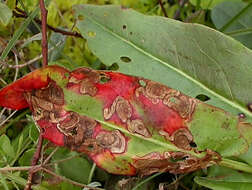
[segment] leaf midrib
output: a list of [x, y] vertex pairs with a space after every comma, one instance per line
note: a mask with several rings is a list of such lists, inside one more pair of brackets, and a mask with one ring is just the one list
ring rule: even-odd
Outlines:
[[89, 15], [85, 15], [86, 17], [86, 19], [88, 19], [102, 29], [107, 32], [114, 36], [120, 40], [131, 46], [143, 54], [164, 65], [183, 76], [202, 88], [210, 93], [216, 97], [220, 99], [233, 107], [238, 109], [245, 114], [251, 117], [252, 117], [252, 113], [251, 113], [246, 109], [240, 105], [235, 102], [230, 101], [230, 100], [223, 96], [215, 92], [203, 84], [193, 78], [184, 72], [169, 64], [159, 58], [158, 58], [154, 56], [150, 53], [145, 51], [136, 45], [132, 42], [127, 40], [118, 34], [114, 32], [108, 28], [101, 24], [95, 20], [89, 17]]

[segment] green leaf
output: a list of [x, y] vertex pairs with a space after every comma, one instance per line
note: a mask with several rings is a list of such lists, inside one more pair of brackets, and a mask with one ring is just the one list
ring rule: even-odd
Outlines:
[[7, 26], [12, 16], [12, 12], [9, 8], [8, 6], [3, 3], [0, 2], [0, 22], [4, 25], [6, 26], [6, 24]]
[[247, 183], [233, 182], [229, 182], [217, 181], [210, 178], [198, 177], [197, 177], [193, 180], [200, 185], [207, 187], [214, 190], [238, 190], [236, 189], [243, 190], [251, 190], [252, 188], [252, 183]]
[[[61, 162], [56, 165], [56, 172], [60, 175], [64, 176], [80, 183], [87, 184], [89, 175], [90, 172], [92, 167], [91, 163], [86, 160], [85, 158], [81, 157], [75, 157], [71, 159]], [[61, 148], [54, 154], [53, 159], [55, 161], [60, 159], [61, 160], [65, 158], [68, 158], [77, 154], [73, 152], [70, 152], [69, 150]]]
[[190, 96], [195, 97], [198, 95], [203, 94], [209, 97], [208, 103], [221, 108], [236, 115], [242, 112], [247, 116], [247, 121], [252, 121], [252, 113], [247, 109], [247, 105], [252, 99], [251, 95], [252, 93], [251, 83], [252, 79], [252, 65], [249, 63], [252, 58], [252, 52], [241, 44], [227, 36], [212, 29], [198, 24], [187, 24], [161, 17], [151, 16], [145, 16], [130, 9], [123, 9], [117, 6], [103, 6], [79, 5], [74, 7], [76, 17], [78, 20], [77, 26], [83, 36], [87, 39], [90, 49], [98, 56], [101, 61], [107, 65], [118, 63], [121, 72], [133, 75], [140, 76], [160, 82], [172, 88], [177, 89]]
[[[19, 176], [15, 175], [15, 173], [5, 172], [1, 174], [3, 175], [3, 176], [8, 179], [15, 182], [15, 183], [25, 186], [27, 181], [27, 179], [25, 179]], [[48, 189], [39, 185], [34, 185], [33, 184], [32, 189], [37, 190], [46, 190]]]
[[31, 161], [33, 157], [35, 150], [36, 149], [33, 148], [29, 149], [26, 151], [24, 153], [19, 159], [18, 161], [19, 165], [23, 166], [27, 166], [31, 165]]
[[75, 181], [85, 184], [87, 184], [88, 180], [89, 173], [91, 169], [91, 165], [90, 164], [86, 159], [82, 158], [74, 158], [72, 159], [58, 164], [58, 170], [59, 174], [64, 176]]
[[234, 190], [238, 189], [249, 190], [252, 188], [252, 175], [250, 174], [240, 172], [227, 168], [216, 166], [212, 166], [214, 167], [209, 168], [208, 176], [206, 177], [197, 177], [195, 178], [195, 182], [199, 184], [215, 190]]
[[49, 62], [56, 61], [60, 58], [61, 58], [61, 54], [63, 51], [65, 45], [66, 37], [63, 35], [59, 33], [52, 33], [50, 39], [51, 44], [50, 42], [48, 49], [49, 47], [49, 49], [55, 46], [50, 45], [52, 44], [56, 44], [60, 43], [60, 44], [54, 51], [50, 52], [48, 57], [49, 61], [48, 59]]
[[5, 176], [4, 178], [1, 172], [0, 174], [0, 182], [3, 186], [5, 190], [9, 190], [9, 188], [7, 184]]
[[198, 6], [198, 1], [200, 6], [200, 7], [204, 9], [211, 9], [222, 2], [229, 1], [242, 1], [240, 0], [190, 0], [190, 4], [191, 3], [196, 6], [197, 4]]
[[211, 17], [214, 24], [215, 24], [216, 28], [232, 36], [248, 47], [252, 49], [252, 25], [251, 21], [252, 13], [252, 6], [251, 2], [250, 4], [242, 2], [224, 2], [214, 7], [211, 13]]
[[16, 157], [15, 156], [15, 153], [10, 141], [8, 137], [9, 136], [6, 136], [5, 134], [1, 136], [0, 139], [0, 149], [8, 156], [12, 158]]
[[37, 141], [39, 136], [39, 132], [38, 129], [34, 123], [32, 123], [31, 125], [30, 123], [29, 130], [29, 137], [35, 144]]
[[71, 190], [69, 189], [74, 190], [81, 190], [81, 188], [73, 185], [73, 184], [68, 183], [66, 182], [62, 182], [61, 185], [61, 190]]

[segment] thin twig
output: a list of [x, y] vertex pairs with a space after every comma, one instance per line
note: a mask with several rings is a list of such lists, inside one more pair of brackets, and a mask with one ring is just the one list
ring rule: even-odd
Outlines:
[[0, 127], [12, 117], [17, 111], [13, 111], [5, 120], [0, 123]]
[[41, 13], [42, 27], [42, 50], [43, 60], [42, 64], [43, 62], [43, 67], [47, 66], [48, 64], [48, 51], [47, 34], [47, 11], [45, 7], [44, 0], [41, 0], [39, 1]]
[[33, 174], [39, 169], [34, 166], [37, 164], [37, 163], [40, 157], [41, 149], [42, 149], [43, 139], [43, 133], [41, 129], [40, 133], [37, 146], [36, 151], [33, 156], [32, 162], [31, 165], [31, 169], [29, 171], [27, 183], [25, 187], [25, 190], [29, 190], [31, 189]]
[[[57, 33], [61, 33], [63, 35], [71, 36], [81, 38], [83, 38], [80, 33], [76, 32], [68, 31], [62, 29], [56, 28], [48, 24], [47, 23], [47, 28]], [[19, 13], [15, 11], [13, 11], [14, 16], [23, 18], [27, 18], [28, 17], [25, 12], [20, 9], [15, 8], [21, 13]], [[38, 24], [41, 25], [42, 22], [40, 21], [42, 20], [36, 19], [33, 20]]]
[[73, 155], [75, 156], [70, 156], [70, 157], [59, 160], [51, 162], [52, 163], [47, 164], [47, 165], [51, 166], [49, 165], [53, 165], [63, 162], [70, 160], [79, 156], [80, 155]]
[[158, 0], [159, 3], [163, 13], [165, 17], [169, 17], [168, 16], [162, 2], [162, 0]]
[[[40, 60], [40, 58], [41, 60], [43, 56], [42, 54], [34, 58], [23, 64], [15, 65], [11, 65], [4, 62], [0, 60], [0, 63], [5, 66], [11, 68], [22, 68], [29, 65], [34, 63]], [[55, 49], [55, 47], [52, 47], [47, 51], [50, 52]], [[56, 47], [57, 47], [63, 42], [58, 42], [56, 45]]]
[[15, 58], [15, 67], [16, 65], [15, 72], [14, 81], [13, 82], [17, 80], [17, 79], [19, 68], [17, 67], [18, 63], [18, 58], [16, 54], [14, 54]]
[[8, 167], [0, 168], [0, 172], [13, 171], [27, 171], [31, 169], [32, 168], [38, 167], [36, 168], [42, 167], [39, 165], [35, 166], [31, 167], [33, 166], [28, 166], [14, 167]]
[[59, 148], [60, 147], [56, 147], [45, 160], [42, 165], [44, 165], [48, 163], [51, 158]]
[[65, 181], [77, 186], [84, 188], [86, 188], [90, 190], [103, 190], [100, 188], [96, 188], [90, 187], [87, 185], [76, 182], [62, 176], [60, 176], [52, 171], [48, 169], [44, 168], [42, 168], [42, 170], [49, 174], [50, 174], [55, 177], [63, 181]]
[[5, 80], [0, 77], [0, 81], [5, 85], [9, 84], [5, 81], [3, 81]]

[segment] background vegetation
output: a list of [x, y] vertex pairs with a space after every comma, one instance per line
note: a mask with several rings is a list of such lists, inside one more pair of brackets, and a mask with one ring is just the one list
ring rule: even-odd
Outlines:
[[[239, 41], [247, 47], [252, 49], [252, 5], [251, 1], [230, 0], [133, 0], [47, 0], [48, 18], [49, 58], [50, 64], [57, 63], [72, 69], [81, 66], [85, 66], [97, 69], [117, 70], [119, 65], [115, 64], [108, 66], [98, 59], [89, 48], [86, 39], [81, 36], [79, 30], [75, 27], [76, 21], [73, 14], [72, 6], [78, 4], [89, 4], [102, 5], [113, 4], [131, 8], [146, 15], [155, 15], [167, 17], [189, 23], [197, 23], [205, 25], [221, 32]], [[158, 190], [185, 189], [202, 190], [208, 187], [214, 189], [236, 189], [242, 186], [245, 190], [251, 188], [252, 180], [250, 175], [238, 173], [232, 170], [216, 167], [184, 175], [158, 174], [144, 178], [136, 177], [115, 176], [98, 169], [86, 156], [61, 148], [57, 148], [47, 141], [44, 144], [41, 160], [48, 170], [37, 172], [33, 188], [42, 190], [57, 189], [61, 190], [74, 189], [83, 189], [82, 183], [108, 190], [119, 189]], [[0, 88], [9, 84], [33, 70], [41, 67], [41, 41], [40, 16], [37, 2], [33, 0], [0, 0], [0, 53], [1, 57], [0, 70]], [[30, 110], [15, 111], [0, 109], [0, 169], [7, 166], [17, 168], [13, 171], [0, 172], [0, 189], [23, 189], [27, 178], [27, 174], [32, 156], [35, 150], [38, 137], [38, 131], [32, 120]], [[217, 173], [230, 174], [229, 179], [221, 183], [208, 181], [200, 181], [201, 177], [213, 175]], [[192, 179], [198, 175], [196, 182]]]

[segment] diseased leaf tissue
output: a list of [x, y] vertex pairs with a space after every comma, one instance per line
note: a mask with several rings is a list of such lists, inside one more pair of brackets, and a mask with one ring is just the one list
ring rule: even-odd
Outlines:
[[[71, 72], [59, 66], [49, 66], [33, 72], [0, 91], [0, 105], [6, 107], [14, 109], [21, 109], [29, 106], [32, 111], [34, 120], [41, 129], [45, 138], [60, 146], [66, 146], [73, 150], [86, 153], [100, 167], [113, 174], [132, 175], [140, 174], [147, 175], [156, 172], [184, 173], [207, 167], [220, 162], [223, 156], [230, 156], [239, 155], [246, 152], [251, 142], [248, 133], [251, 133], [251, 124], [239, 122], [239, 116], [233, 116], [215, 107], [208, 105], [161, 84], [143, 78], [130, 76], [115, 72], [105, 71], [97, 71], [86, 68], [80, 68]], [[238, 149], [229, 148], [236, 145]], [[213, 133], [220, 133], [214, 137]]]

